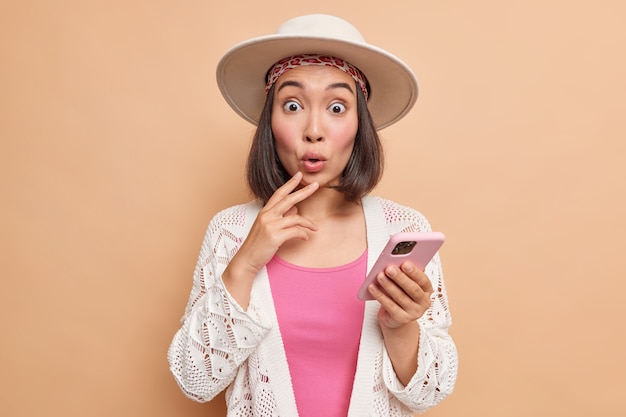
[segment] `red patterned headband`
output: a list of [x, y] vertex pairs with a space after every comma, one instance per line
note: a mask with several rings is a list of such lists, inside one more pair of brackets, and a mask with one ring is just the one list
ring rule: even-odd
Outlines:
[[266, 96], [270, 89], [279, 77], [289, 70], [299, 66], [314, 65], [318, 65], [334, 67], [339, 69], [351, 76], [357, 83], [363, 92], [366, 99], [368, 98], [367, 83], [366, 79], [361, 71], [349, 63], [339, 58], [328, 56], [311, 54], [305, 55], [297, 55], [285, 58], [277, 62], [269, 71], [267, 75], [267, 81], [265, 90]]

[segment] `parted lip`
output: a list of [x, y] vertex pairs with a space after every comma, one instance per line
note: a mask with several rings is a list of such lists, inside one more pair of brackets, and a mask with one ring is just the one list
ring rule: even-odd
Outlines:
[[323, 170], [326, 164], [326, 158], [322, 154], [318, 152], [311, 151], [304, 154], [302, 158], [302, 168], [304, 172], [312, 173], [317, 173]]
[[307, 152], [302, 158], [303, 161], [326, 161], [326, 159], [321, 153], [317, 152]]

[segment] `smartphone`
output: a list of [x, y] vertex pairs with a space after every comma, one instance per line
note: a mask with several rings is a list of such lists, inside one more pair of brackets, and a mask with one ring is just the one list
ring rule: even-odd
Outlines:
[[424, 271], [426, 266], [437, 252], [444, 242], [445, 238], [444, 234], [440, 232], [401, 232], [391, 236], [388, 242], [362, 284], [357, 294], [358, 298], [362, 300], [370, 300], [374, 299], [368, 290], [368, 286], [372, 283], [377, 283], [376, 276], [388, 266], [393, 265], [399, 266], [405, 261], [410, 261], [418, 268]]

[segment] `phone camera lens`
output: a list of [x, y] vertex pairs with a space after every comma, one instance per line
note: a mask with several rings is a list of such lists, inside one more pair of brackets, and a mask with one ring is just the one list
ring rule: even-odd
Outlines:
[[415, 241], [403, 241], [396, 244], [396, 245], [392, 251], [392, 255], [402, 255], [407, 254], [411, 252], [416, 243]]

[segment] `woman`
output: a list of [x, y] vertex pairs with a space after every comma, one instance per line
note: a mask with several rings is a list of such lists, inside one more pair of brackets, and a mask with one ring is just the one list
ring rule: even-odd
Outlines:
[[458, 352], [448, 332], [450, 318], [439, 257], [435, 256], [423, 272], [408, 262], [378, 274], [378, 284], [368, 288], [375, 301], [361, 302], [355, 294], [391, 234], [402, 231], [431, 231], [428, 222], [419, 212], [368, 194], [381, 178], [383, 158], [377, 130], [396, 122], [409, 111], [418, 96], [415, 76], [404, 63], [386, 51], [367, 44], [352, 25], [331, 15], [306, 15], [286, 21], [275, 34], [240, 43], [227, 52], [218, 65], [217, 76], [220, 88], [229, 105], [245, 119], [258, 125], [248, 160], [248, 183], [258, 200], [226, 209], [215, 216], [209, 225], [195, 271], [193, 287], [180, 329], [175, 335], [168, 356], [173, 374], [184, 393], [196, 401], [209, 401], [227, 387], [228, 416], [409, 416], [433, 406], [454, 390]]

